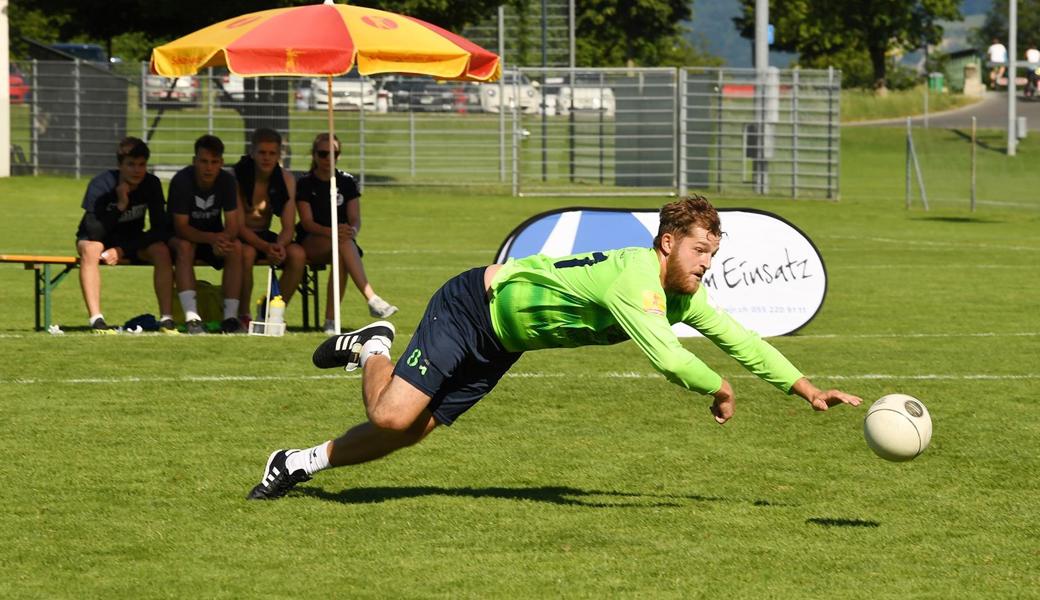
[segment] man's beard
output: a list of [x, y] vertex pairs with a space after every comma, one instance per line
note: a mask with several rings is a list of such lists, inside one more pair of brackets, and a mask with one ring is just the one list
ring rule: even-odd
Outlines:
[[684, 271], [679, 263], [676, 253], [672, 253], [667, 258], [666, 268], [667, 268], [664, 284], [664, 291], [688, 294], [692, 295], [699, 289], [700, 281], [691, 279], [688, 272]]

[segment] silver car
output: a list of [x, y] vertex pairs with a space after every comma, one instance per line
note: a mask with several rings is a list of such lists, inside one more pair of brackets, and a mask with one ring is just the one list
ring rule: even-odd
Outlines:
[[[375, 110], [376, 106], [377, 95], [375, 86], [371, 80], [359, 76], [355, 70], [351, 73], [333, 78], [332, 83], [332, 110], [360, 110], [363, 106], [365, 110]], [[320, 78], [313, 78], [310, 85], [311, 91], [309, 101], [311, 110], [327, 110], [329, 105], [328, 85], [326, 79]]]
[[481, 108], [484, 112], [498, 113], [504, 104], [509, 111], [515, 108], [526, 114], [535, 114], [541, 112], [542, 96], [535, 84], [530, 81], [524, 74], [518, 74], [514, 72], [505, 72], [502, 78], [502, 85], [495, 83], [480, 84], [480, 92], [479, 99]]

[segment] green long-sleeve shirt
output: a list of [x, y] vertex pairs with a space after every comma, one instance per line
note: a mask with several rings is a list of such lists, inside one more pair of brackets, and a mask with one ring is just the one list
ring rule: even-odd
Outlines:
[[692, 326], [750, 371], [786, 393], [802, 375], [780, 352], [709, 303], [706, 291], [702, 285], [695, 294], [666, 294], [661, 285], [659, 263], [655, 250], [647, 248], [626, 248], [559, 258], [536, 255], [506, 262], [491, 282], [491, 316], [495, 332], [506, 349], [513, 351], [612, 344], [632, 339], [647, 356], [654, 368], [674, 383], [697, 392], [713, 395], [721, 386], [721, 377], [680, 344], [670, 325], [681, 321]]

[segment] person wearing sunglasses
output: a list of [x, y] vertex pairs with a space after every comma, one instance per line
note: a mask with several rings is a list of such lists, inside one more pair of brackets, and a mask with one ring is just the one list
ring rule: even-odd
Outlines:
[[[376, 294], [367, 277], [362, 261], [363, 252], [357, 243], [357, 237], [361, 227], [360, 204], [360, 192], [356, 179], [351, 175], [334, 168], [341, 146], [338, 137], [332, 136], [331, 145], [329, 133], [321, 133], [313, 140], [311, 170], [297, 182], [297, 205], [301, 221], [296, 226], [298, 244], [302, 246], [310, 263], [331, 263], [332, 256], [330, 194], [330, 183], [334, 172], [336, 177], [340, 281], [340, 298], [345, 290], [347, 274], [366, 299], [371, 317], [386, 318], [399, 310]], [[333, 279], [329, 277], [324, 330], [329, 334], [335, 334], [333, 316]]]

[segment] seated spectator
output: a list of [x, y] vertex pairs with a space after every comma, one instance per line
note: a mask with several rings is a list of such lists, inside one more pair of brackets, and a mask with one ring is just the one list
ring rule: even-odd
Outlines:
[[995, 87], [998, 81], [1006, 72], [1006, 65], [1008, 61], [1008, 53], [1006, 47], [995, 37], [987, 50], [988, 60], [991, 68], [990, 75], [990, 81], [991, 87]]
[[217, 269], [222, 269], [223, 317], [221, 328], [222, 333], [238, 333], [244, 329], [237, 318], [241, 288], [242, 250], [238, 235], [241, 224], [241, 212], [238, 208], [235, 177], [222, 169], [224, 146], [218, 136], [204, 135], [196, 140], [193, 164], [178, 171], [170, 181], [168, 196], [175, 237], [170, 241], [175, 253], [176, 277], [179, 298], [184, 309], [188, 334], [205, 334], [204, 325], [197, 309], [196, 288], [194, 265], [196, 259], [202, 260]]
[[[239, 319], [246, 327], [251, 319], [249, 312], [253, 287], [253, 268], [258, 258], [267, 258], [271, 264], [284, 266], [279, 287], [284, 301], [288, 303], [302, 280], [306, 259], [303, 247], [292, 242], [296, 217], [295, 193], [296, 179], [279, 165], [282, 146], [281, 134], [271, 129], [259, 128], [252, 135], [250, 154], [241, 158], [233, 168], [238, 185], [238, 199], [243, 211], [243, 226], [238, 234], [242, 244], [242, 283], [239, 298]], [[271, 229], [272, 218], [276, 214], [280, 217], [280, 231], [277, 235]]]
[[[334, 137], [334, 147], [330, 147], [328, 133], [318, 134], [312, 145], [312, 161], [310, 171], [297, 182], [297, 205], [301, 216], [297, 228], [297, 239], [304, 249], [308, 260], [313, 263], [331, 263], [331, 236], [330, 183], [334, 170], [334, 164], [340, 153], [340, 140]], [[356, 241], [361, 226], [360, 207], [360, 193], [355, 177], [335, 168], [337, 192], [338, 233], [340, 272], [340, 296], [344, 292], [346, 284], [345, 271], [368, 302], [370, 316], [385, 318], [399, 310], [378, 296], [368, 281], [361, 259], [363, 254]], [[325, 330], [328, 334], [339, 333], [334, 331], [333, 278], [330, 276], [327, 291]]]
[[[155, 175], [147, 172], [147, 164], [150, 154], [147, 144], [137, 137], [126, 137], [119, 143], [116, 157], [118, 168], [106, 171], [94, 177], [88, 185], [82, 204], [84, 211], [77, 233], [77, 252], [81, 258], [79, 274], [81, 287], [89, 318], [90, 327], [97, 333], [116, 333], [115, 329], [108, 326], [101, 311], [100, 300], [100, 262], [113, 266], [124, 258], [138, 264], [152, 263], [154, 287], [159, 306], [161, 331], [168, 333], [177, 333], [172, 316], [172, 296], [173, 272], [167, 241], [170, 235], [161, 183]], [[146, 211], [150, 227], [148, 231], [144, 230]]]

